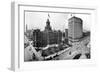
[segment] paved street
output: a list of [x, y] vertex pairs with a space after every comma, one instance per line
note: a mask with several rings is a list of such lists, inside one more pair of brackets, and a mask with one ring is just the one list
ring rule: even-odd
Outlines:
[[[70, 46], [70, 49], [66, 51], [54, 59], [64, 59], [62, 60], [67, 59], [72, 59], [76, 56], [74, 55], [81, 54], [82, 54], [81, 58], [86, 58], [85, 53], [90, 53], [90, 49], [85, 45], [88, 44], [90, 41], [90, 37], [89, 36], [82, 39], [82, 40], [76, 43], [75, 42], [71, 48]], [[72, 52], [71, 53], [71, 54], [68, 53]]]

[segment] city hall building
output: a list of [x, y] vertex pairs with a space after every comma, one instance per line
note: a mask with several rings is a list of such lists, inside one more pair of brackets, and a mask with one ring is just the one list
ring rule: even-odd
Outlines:
[[[46, 22], [46, 25], [44, 31], [42, 31], [39, 29], [35, 29], [33, 32], [32, 40], [34, 41], [34, 47], [46, 47], [49, 43], [49, 45], [54, 44], [60, 44], [62, 42], [62, 38], [64, 33], [59, 30], [52, 30], [52, 26], [51, 28], [49, 17]], [[67, 38], [67, 35], [66, 36]]]

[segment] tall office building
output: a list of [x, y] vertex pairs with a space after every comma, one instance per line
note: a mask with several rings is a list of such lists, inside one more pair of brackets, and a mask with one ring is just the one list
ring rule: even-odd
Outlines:
[[72, 17], [68, 20], [68, 35], [69, 41], [74, 41], [82, 37], [83, 35], [83, 23], [82, 19], [74, 16]]

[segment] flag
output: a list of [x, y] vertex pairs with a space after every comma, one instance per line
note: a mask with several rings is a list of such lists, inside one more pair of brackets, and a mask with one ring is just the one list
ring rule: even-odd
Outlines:
[[50, 17], [50, 15], [48, 14], [49, 19]]
[[71, 15], [72, 17], [72, 12]]

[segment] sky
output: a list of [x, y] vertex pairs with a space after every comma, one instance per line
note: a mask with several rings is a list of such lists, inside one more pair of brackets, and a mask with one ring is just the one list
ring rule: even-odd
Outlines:
[[[49, 18], [50, 22], [50, 24], [53, 30], [58, 30], [65, 31], [63, 30], [68, 28], [68, 19], [71, 18], [73, 16], [75, 16], [81, 18], [83, 21], [83, 29], [86, 30], [90, 30], [91, 22], [91, 15], [83, 14], [72, 14], [72, 15], [71, 17], [71, 14], [66, 14], [68, 13], [64, 14], [66, 13], [55, 13], [41, 12], [25, 12], [25, 27], [27, 23], [28, 30], [29, 29], [37, 29], [37, 28], [41, 30], [42, 31], [43, 31], [46, 25], [46, 22], [48, 18]], [[48, 13], [49, 15], [50, 17], [48, 17]]]

